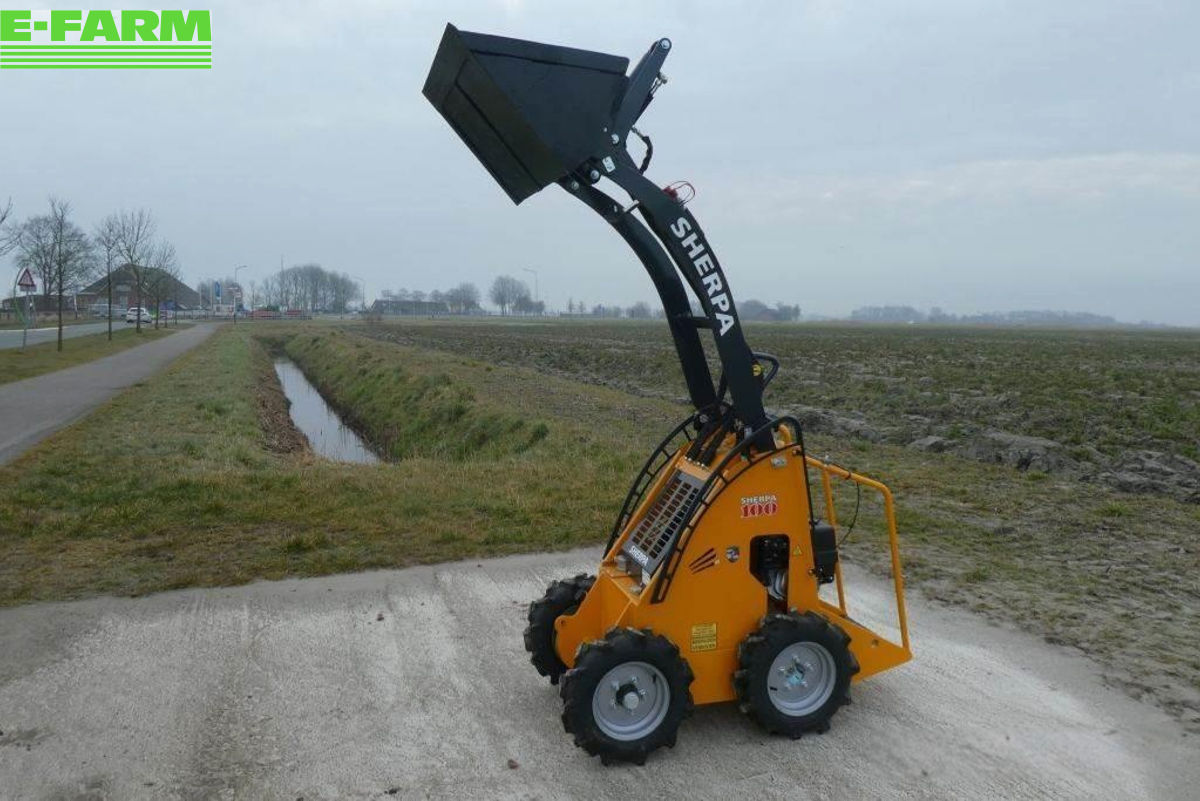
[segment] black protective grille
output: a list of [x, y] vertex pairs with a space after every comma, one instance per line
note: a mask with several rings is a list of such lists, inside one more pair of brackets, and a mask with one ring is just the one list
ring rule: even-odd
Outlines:
[[653, 574], [665, 556], [672, 543], [686, 524], [688, 516], [703, 486], [703, 482], [681, 471], [676, 471], [666, 484], [647, 512], [623, 546], [622, 551], [639, 564], [646, 576]]

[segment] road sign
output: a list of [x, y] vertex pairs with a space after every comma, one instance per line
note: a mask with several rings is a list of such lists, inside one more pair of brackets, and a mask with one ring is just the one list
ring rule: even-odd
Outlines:
[[22, 291], [31, 292], [36, 289], [36, 282], [31, 273], [30, 268], [25, 268], [18, 278], [17, 285]]
[[[25, 304], [27, 308], [20, 310], [23, 324], [21, 349], [23, 353], [26, 346], [30, 320], [36, 313], [33, 294], [36, 288], [36, 282], [29, 268], [25, 268], [19, 275], [16, 282], [16, 288], [25, 293]], [[14, 292], [13, 305], [15, 310], [20, 308]]]

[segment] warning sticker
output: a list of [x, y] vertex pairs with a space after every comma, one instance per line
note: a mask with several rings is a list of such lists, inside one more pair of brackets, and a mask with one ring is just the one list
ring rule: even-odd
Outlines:
[[695, 652], [700, 651], [709, 651], [716, 650], [717, 646], [717, 623], [694, 624], [691, 629], [691, 651]]

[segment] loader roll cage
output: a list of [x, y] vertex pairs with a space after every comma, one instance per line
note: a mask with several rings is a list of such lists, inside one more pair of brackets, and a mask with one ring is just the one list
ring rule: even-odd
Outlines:
[[[729, 427], [740, 439], [751, 438], [758, 449], [772, 450], [771, 423], [764, 409], [762, 366], [745, 341], [727, 278], [700, 225], [677, 196], [647, 179], [628, 151], [627, 138], [659, 87], [667, 81], [660, 71], [672, 45], [666, 38], [656, 40], [627, 77], [628, 59], [600, 53], [463, 31], [447, 24], [423, 92], [516, 204], [554, 182], [584, 203], [608, 222], [634, 251], [659, 295], [699, 425]], [[711, 331], [722, 370], [719, 382], [714, 385], [699, 330]], [[595, 185], [605, 177], [630, 196], [631, 204], [623, 205]], [[696, 296], [703, 314], [694, 315], [685, 286]]]
[[[818, 459], [807, 453], [799, 420], [791, 416], [783, 416], [770, 421], [762, 432], [754, 432], [728, 451], [712, 471], [683, 516], [688, 522], [672, 541], [661, 563], [662, 567], [651, 578], [651, 603], [661, 603], [666, 599], [677, 569], [682, 562], [690, 536], [719, 495], [755, 464], [778, 453], [789, 452], [800, 459], [803, 466], [802, 478], [808, 502], [810, 528], [819, 522], [809, 472], [815, 470], [820, 476], [822, 497], [823, 517], [835, 530], [838, 526], [833, 478], [879, 493], [882, 500], [897, 623], [903, 648], [909, 651], [910, 645], [894, 501], [891, 491], [882, 483], [836, 464]], [[628, 492], [605, 547], [605, 556], [611, 555], [619, 537], [640, 505], [646, 491], [682, 445], [700, 441], [700, 436], [692, 436], [702, 413], [696, 412], [675, 426], [648, 458]], [[834, 564], [834, 580], [838, 605], [828, 608], [844, 617], [849, 617], [841, 562], [839, 558]], [[782, 427], [789, 428], [793, 436], [767, 451], [753, 446], [761, 435]]]
[[[806, 468], [806, 476], [809, 469], [820, 472], [825, 518], [835, 529], [838, 524], [835, 503], [835, 491], [832, 479], [837, 478], [845, 482], [857, 485], [858, 492], [864, 487], [878, 494], [882, 500], [884, 524], [886, 530], [889, 553], [889, 562], [894, 594], [896, 619], [903, 649], [907, 651], [911, 650], [904, 593], [904, 582], [900, 556], [894, 499], [889, 488], [877, 480], [861, 475], [839, 465], [806, 455], [801, 447], [794, 452], [803, 458]], [[843, 617], [849, 617], [840, 558], [835, 566], [835, 582], [837, 597], [836, 611]]]

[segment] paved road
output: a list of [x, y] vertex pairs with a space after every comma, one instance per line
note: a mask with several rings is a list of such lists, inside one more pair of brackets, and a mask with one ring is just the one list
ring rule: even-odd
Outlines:
[[[1089, 661], [1022, 634], [992, 627], [969, 614], [911, 602], [917, 661], [854, 687], [854, 704], [840, 711], [829, 734], [793, 741], [764, 736], [729, 705], [701, 709], [682, 727], [677, 748], [656, 752], [645, 766], [604, 767], [574, 747], [562, 730], [557, 693], [529, 667], [521, 643], [524, 606], [549, 580], [590, 566], [596, 554], [576, 552], [157, 595], [141, 599], [109, 599], [0, 609], [0, 795], [16, 798], [344, 799], [439, 798], [605, 799], [670, 798], [822, 799], [931, 798], [1080, 799], [1183, 799], [1200, 784], [1195, 746], [1166, 715], [1103, 686]], [[852, 612], [868, 620], [886, 609], [887, 588], [850, 570]]]
[[[83, 323], [64, 326], [63, 332], [64, 338], [70, 338], [106, 332], [107, 328], [107, 320], [96, 323]], [[28, 344], [36, 344], [46, 342], [53, 342], [57, 340], [57, 327], [44, 327], [29, 330], [28, 335]], [[0, 331], [0, 349], [17, 348], [22, 344], [22, 329], [5, 329]], [[121, 330], [125, 325], [122, 314], [121, 319], [114, 319], [113, 324], [114, 331]]]
[[0, 465], [9, 462], [40, 440], [86, 414], [122, 390], [160, 370], [180, 355], [208, 337], [213, 331], [213, 325], [200, 324], [182, 330], [170, 336], [74, 367], [21, 381], [0, 385]]

